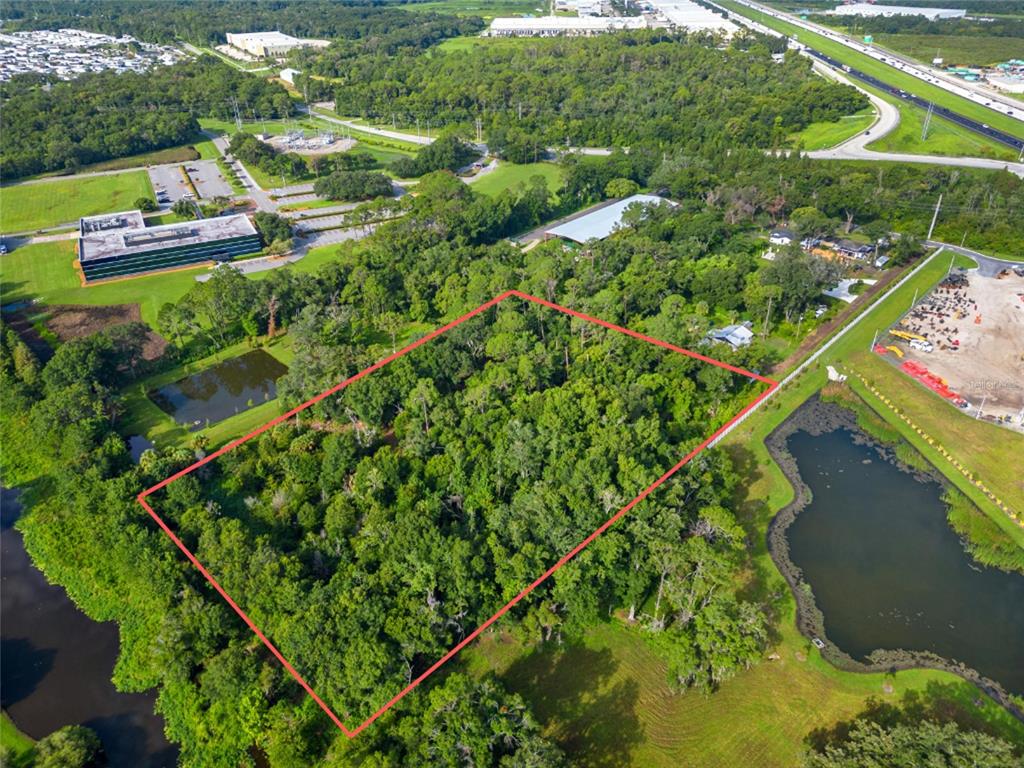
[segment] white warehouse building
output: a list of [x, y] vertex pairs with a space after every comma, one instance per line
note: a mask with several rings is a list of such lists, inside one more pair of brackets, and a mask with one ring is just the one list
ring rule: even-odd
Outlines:
[[269, 32], [239, 33], [226, 33], [227, 44], [258, 58], [280, 58], [286, 56], [291, 50], [301, 47], [326, 47], [330, 41], [296, 38], [278, 31]]
[[936, 20], [961, 18], [966, 15], [966, 11], [962, 9], [952, 9], [928, 7], [914, 7], [883, 5], [864, 3], [855, 3], [848, 5], [840, 5], [830, 12], [831, 15], [848, 16], [891, 16], [910, 15], [923, 16], [932, 21]]

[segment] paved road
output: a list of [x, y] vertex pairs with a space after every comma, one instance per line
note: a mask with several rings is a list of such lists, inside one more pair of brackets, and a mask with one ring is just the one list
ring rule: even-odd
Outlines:
[[978, 264], [978, 274], [985, 277], [994, 277], [1004, 269], [1016, 267], [1024, 267], [1024, 261], [1016, 261], [997, 259], [976, 251], [959, 246], [945, 244], [938, 241], [925, 241], [926, 245], [933, 247], [941, 247], [949, 251], [964, 255], [975, 260]]
[[435, 138], [414, 134], [405, 133], [394, 130], [377, 128], [360, 124], [350, 120], [346, 120], [332, 116], [316, 110], [310, 110], [312, 115], [326, 121], [345, 126], [351, 129], [388, 138], [424, 145], [432, 144]]
[[911, 103], [925, 110], [932, 109], [934, 113], [954, 123], [1012, 148], [1020, 152], [1024, 151], [1024, 140], [1004, 131], [995, 129], [986, 124], [929, 101], [916, 95], [895, 87], [870, 75], [843, 64], [839, 61], [808, 46], [804, 46], [805, 50], [815, 58], [843, 71], [875, 88], [884, 92], [897, 99]]
[[806, 156], [816, 159], [847, 160], [882, 160], [911, 163], [935, 164], [950, 166], [1007, 170], [1024, 179], [1024, 164], [983, 158], [955, 157], [932, 155], [880, 152], [869, 149], [867, 145], [898, 127], [900, 116], [899, 110], [891, 103], [868, 92], [849, 79], [845, 74], [821, 63], [815, 63], [815, 70], [826, 76], [852, 86], [866, 95], [875, 108], [878, 116], [875, 122], [864, 131], [842, 143], [829, 149], [805, 152]]
[[740, 4], [790, 24], [826, 37], [907, 74], [963, 98], [1024, 122], [1024, 103], [976, 84], [952, 77], [946, 73], [897, 54], [870, 46], [832, 29], [809, 22], [792, 15], [750, 0], [735, 0]]

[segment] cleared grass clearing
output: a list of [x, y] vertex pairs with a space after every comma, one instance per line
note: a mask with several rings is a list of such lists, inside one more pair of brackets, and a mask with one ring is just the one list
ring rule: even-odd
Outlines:
[[411, 11], [446, 13], [461, 15], [479, 16], [485, 19], [489, 19], [498, 16], [504, 16], [542, 13], [547, 6], [542, 2], [534, 0], [432, 0], [427, 2], [402, 4], [398, 7]]
[[83, 304], [88, 305], [139, 304], [143, 321], [155, 328], [157, 312], [164, 303], [178, 301], [195, 282], [195, 276], [207, 267], [161, 273], [82, 287], [75, 266], [74, 241], [70, 240], [23, 246], [8, 254], [0, 257], [0, 288], [5, 302], [39, 299], [44, 304]]
[[481, 176], [478, 181], [474, 181], [469, 185], [477, 192], [490, 196], [495, 196], [508, 189], [513, 189], [520, 184], [528, 183], [535, 175], [543, 177], [549, 190], [553, 193], [557, 193], [564, 181], [564, 170], [553, 163], [540, 162], [520, 165], [509, 163], [501, 162], [496, 169]]
[[130, 209], [138, 197], [155, 197], [148, 173], [142, 170], [102, 176], [73, 177], [30, 184], [17, 184], [0, 188], [0, 231], [7, 233], [31, 231], [76, 221], [78, 217]]
[[728, 0], [721, 0], [720, 4], [734, 12], [791, 36], [829, 56], [893, 86], [945, 107], [964, 116], [989, 125], [1019, 138], [1024, 138], [1024, 124], [1010, 117], [970, 101], [894, 68], [826, 37]]
[[830, 148], [842, 143], [870, 127], [875, 119], [875, 110], [870, 108], [852, 115], [846, 116], [837, 121], [813, 123], [801, 131], [793, 133], [789, 137], [790, 145], [795, 147], [802, 142], [804, 150], [809, 151]]
[[877, 45], [911, 57], [930, 65], [937, 52], [944, 60], [945, 66], [990, 66], [1015, 58], [1024, 58], [1024, 39], [1012, 37], [959, 35], [880, 34], [873, 36]]

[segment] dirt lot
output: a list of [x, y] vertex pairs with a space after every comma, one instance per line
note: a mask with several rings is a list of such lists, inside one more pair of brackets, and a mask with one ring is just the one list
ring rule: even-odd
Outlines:
[[[47, 328], [54, 333], [61, 342], [90, 335], [104, 329], [128, 323], [141, 321], [140, 307], [136, 303], [104, 306], [72, 305], [55, 305], [50, 308], [46, 323]], [[144, 347], [144, 359], [153, 360], [161, 357], [167, 345], [166, 339], [149, 330]]]
[[968, 273], [968, 284], [964, 287], [937, 287], [904, 320], [901, 329], [925, 336], [935, 346], [931, 353], [911, 349], [907, 342], [894, 340], [905, 353], [904, 359], [920, 363], [948, 382], [948, 386], [970, 402], [969, 413], [976, 415], [983, 401], [982, 419], [997, 420], [1007, 416], [1013, 429], [1024, 431], [1020, 418], [1024, 403], [1024, 279], [1011, 272], [1001, 279], [981, 277], [974, 271]]

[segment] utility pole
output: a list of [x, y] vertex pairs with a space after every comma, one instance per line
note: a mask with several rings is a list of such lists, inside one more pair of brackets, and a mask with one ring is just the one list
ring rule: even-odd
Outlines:
[[873, 350], [876, 345], [879, 331], [876, 329], [873, 339], [869, 348], [869, 351]]
[[477, 117], [475, 122], [476, 132], [476, 140], [478, 144], [482, 142], [482, 121], [480, 117]]
[[[766, 336], [771, 313], [772, 296], [769, 294], [768, 302], [765, 319], [763, 326], [762, 335], [762, 342]], [[798, 334], [799, 337], [799, 331]]]
[[924, 122], [923, 121], [921, 140], [923, 141], [927, 139], [934, 108], [934, 104], [930, 102], [929, 107]]
[[983, 396], [982, 401], [978, 408], [976, 416], [976, 420], [980, 419], [982, 415], [984, 406], [987, 398], [987, 393]]
[[933, 216], [927, 235], [926, 240], [931, 240], [931, 239], [935, 224], [936, 224], [942, 200], [943, 195], [940, 193]]

